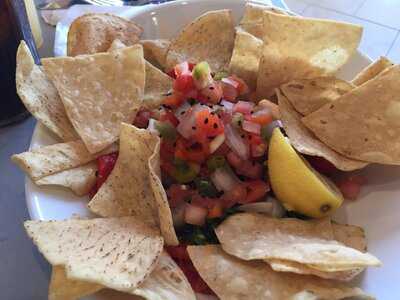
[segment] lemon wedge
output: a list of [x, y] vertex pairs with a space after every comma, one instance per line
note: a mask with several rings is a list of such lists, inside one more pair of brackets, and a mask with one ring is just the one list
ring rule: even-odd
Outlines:
[[277, 198], [281, 201], [285, 208], [315, 218], [321, 218], [331, 214], [343, 203], [343, 196], [334, 184], [311, 167], [306, 160], [301, 157], [294, 149], [282, 133], [279, 128], [275, 128], [272, 135], [269, 146], [268, 161], [268, 169], [271, 187]]

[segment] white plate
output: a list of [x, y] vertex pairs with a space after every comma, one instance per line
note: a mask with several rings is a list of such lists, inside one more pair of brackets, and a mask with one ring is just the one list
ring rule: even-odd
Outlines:
[[[362, 288], [379, 299], [390, 300], [398, 300], [400, 296], [400, 286], [398, 282], [400, 278], [400, 261], [397, 254], [400, 243], [400, 198], [400, 168], [377, 166], [369, 166], [364, 171], [369, 181], [368, 185], [363, 188], [360, 199], [343, 207], [337, 216], [338, 220], [362, 226], [366, 230], [368, 241], [369, 251], [381, 259], [384, 265], [380, 268], [369, 268], [360, 278], [359, 283]], [[174, 36], [182, 26], [189, 22], [202, 13], [208, 10], [228, 8], [233, 10], [234, 15], [237, 20], [242, 13], [245, 0], [211, 0], [195, 1], [180, 1], [142, 8], [131, 12], [129, 17], [144, 27], [144, 38], [168, 38]], [[73, 214], [85, 215], [89, 214], [86, 208], [87, 198], [74, 197], [70, 192], [56, 188], [40, 188], [36, 186], [27, 178], [25, 187], [27, 204], [32, 219], [63, 219], [68, 218]], [[341, 78], [350, 79], [371, 61], [361, 54], [357, 53], [340, 73]], [[46, 145], [57, 142], [43, 126], [37, 125], [32, 138], [31, 147]], [[90, 299], [103, 299], [97, 296]]]

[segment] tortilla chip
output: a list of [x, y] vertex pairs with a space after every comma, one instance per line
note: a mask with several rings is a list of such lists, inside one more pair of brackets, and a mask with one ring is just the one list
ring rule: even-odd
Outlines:
[[260, 63], [258, 80], [257, 85], [257, 94], [259, 98], [269, 97], [274, 94], [275, 88], [294, 79], [299, 79], [310, 78], [335, 73], [340, 67], [344, 65], [357, 49], [362, 35], [362, 27], [355, 25], [333, 21], [298, 17], [277, 14], [266, 11], [264, 14], [264, 45], [263, 54]]
[[267, 264], [257, 261], [243, 261], [227, 254], [218, 245], [209, 245], [205, 246], [188, 246], [188, 253], [195, 267], [203, 279], [217, 295], [222, 300], [247, 299], [281, 300], [294, 299], [342, 299], [350, 297], [359, 297], [356, 299], [372, 299], [360, 289], [355, 287], [349, 287], [341, 283], [331, 281], [317, 278], [318, 277], [279, 272], [274, 272]]
[[229, 66], [230, 73], [235, 74], [245, 81], [251, 90], [255, 90], [256, 86], [257, 78], [258, 74], [259, 62], [261, 56], [263, 44], [262, 40], [261, 40], [250, 34], [246, 32], [241, 29], [237, 29], [233, 51], [231, 59]]
[[158, 210], [158, 214], [161, 232], [167, 245], [178, 245], [179, 243], [176, 233], [174, 228], [172, 215], [167, 196], [161, 180], [160, 157], [160, 145], [161, 141], [159, 137], [153, 153], [150, 158], [148, 163], [150, 180], [151, 185], [154, 196], [157, 206]]
[[65, 111], [65, 109], [56, 89], [39, 66], [35, 65], [34, 60], [30, 51], [25, 42], [21, 40], [17, 53], [16, 83], [17, 93], [27, 109], [35, 118], [46, 126], [52, 132], [61, 139], [65, 141], [75, 140], [79, 138], [75, 130], [69, 120]]
[[134, 120], [137, 110], [141, 106], [145, 83], [145, 64], [141, 44], [130, 47], [124, 48], [111, 53], [102, 53], [90, 55], [83, 55], [76, 57], [47, 58], [42, 60], [45, 71], [52, 80], [59, 92], [70, 120], [91, 154], [100, 151], [118, 139], [121, 121], [130, 123]]
[[153, 40], [141, 40], [140, 43], [142, 44], [145, 58], [148, 61], [153, 65], [162, 70], [164, 70], [166, 66], [166, 56], [171, 42], [169, 40], [165, 39], [157, 39]]
[[176, 38], [172, 41], [166, 56], [166, 70], [170, 70], [177, 64], [181, 62], [188, 61], [193, 63], [197, 63], [203, 61], [207, 61], [214, 72], [227, 69], [231, 57], [234, 44], [235, 34], [233, 18], [230, 10], [219, 10], [206, 12], [184, 28]]
[[101, 285], [83, 281], [69, 279], [66, 275], [64, 266], [53, 266], [52, 271], [48, 294], [48, 300], [73, 300], [80, 299], [85, 296], [95, 293], [104, 287]]
[[287, 99], [296, 110], [298, 112], [304, 116], [309, 114], [317, 110], [327, 103], [331, 103], [354, 88], [355, 86], [345, 81], [332, 76], [326, 76], [324, 77], [319, 77], [311, 79], [302, 79], [294, 80], [281, 86], [280, 89]]
[[390, 60], [384, 57], [380, 57], [379, 59], [372, 63], [360, 72], [352, 81], [353, 85], [359, 86], [371, 79], [375, 77], [383, 71], [394, 65]]
[[365, 161], [386, 164], [400, 165], [400, 84], [400, 66], [396, 65], [388, 69], [369, 81], [339, 98], [334, 103], [325, 105], [320, 109], [302, 119], [303, 123], [323, 142], [336, 151], [348, 157]]
[[262, 215], [241, 213], [230, 217], [221, 224], [216, 230], [217, 236], [224, 250], [228, 253], [245, 260], [266, 259], [279, 259], [292, 261], [307, 265], [319, 270], [330, 271], [340, 271], [351, 270], [358, 267], [375, 266], [380, 266], [380, 261], [369, 253], [364, 253], [339, 243], [331, 238], [327, 237], [326, 224], [316, 223], [312, 221], [305, 221], [297, 219], [275, 219]]
[[[145, 64], [145, 71], [146, 75], [145, 80], [145, 86], [143, 100], [143, 105], [149, 109], [153, 109], [159, 106], [164, 98], [165, 98], [165, 94], [169, 92], [172, 88], [173, 83], [173, 79], [169, 76], [151, 64], [150, 62], [146, 61]], [[109, 52], [117, 50], [126, 47], [122, 42], [118, 40], [114, 40], [112, 44], [108, 50]]]
[[74, 20], [69, 29], [67, 45], [68, 56], [74, 56], [84, 54], [92, 54], [102, 52], [106, 52], [109, 48], [113, 40], [118, 39], [128, 46], [135, 44], [139, 41], [139, 37], [143, 30], [142, 28], [133, 22], [112, 14], [90, 13], [91, 14], [86, 14]]
[[108, 178], [88, 204], [89, 209], [94, 213], [103, 217], [110, 217], [133, 216], [150, 225], [158, 225], [157, 207], [152, 190], [148, 170], [148, 161], [154, 150], [158, 138], [145, 129], [139, 129], [124, 122], [121, 126], [120, 149], [118, 158], [116, 164]]
[[264, 11], [269, 11], [278, 14], [282, 14], [287, 15], [288, 13], [275, 7], [270, 6], [251, 3], [246, 3], [245, 10], [239, 26], [241, 28], [247, 32], [260, 39], [263, 39], [264, 35], [263, 19], [263, 15]]
[[[329, 272], [320, 271], [311, 267], [298, 263], [292, 261], [271, 259], [272, 260], [266, 260], [270, 265], [272, 269], [276, 271], [289, 272], [300, 274], [308, 274], [317, 276], [323, 278], [344, 281], [349, 281], [362, 272], [365, 268], [356, 268], [352, 270], [345, 271]], [[357, 226], [337, 224], [333, 223], [332, 225], [333, 233], [333, 238], [337, 241], [347, 246], [358, 250], [362, 252], [366, 252], [366, 244], [365, 235], [363, 229]]]
[[289, 138], [292, 146], [299, 152], [307, 155], [323, 157], [330, 162], [337, 168], [344, 171], [349, 171], [364, 168], [368, 163], [347, 158], [336, 152], [320, 141], [311, 131], [307, 129], [301, 121], [301, 115], [297, 112], [295, 110], [289, 102], [287, 98], [281, 94], [277, 89], [277, 93], [279, 101], [279, 108], [281, 116], [281, 120], [284, 126], [285, 131]]
[[89, 153], [82, 141], [72, 141], [74, 142], [61, 143], [40, 147], [40, 148], [18, 154], [15, 154], [11, 157], [12, 161], [16, 164], [35, 181], [36, 181], [46, 176], [83, 165], [95, 159], [96, 155]]
[[196, 297], [191, 287], [184, 274], [171, 257], [164, 251], [161, 255], [155, 268], [151, 274], [146, 279], [134, 292], [134, 294], [141, 296], [148, 300], [195, 300]]
[[158, 235], [158, 230], [147, 226], [138, 221], [135, 217], [80, 220], [75, 219], [60, 221], [26, 221], [24, 225], [27, 232], [37, 246], [39, 250], [52, 265], [64, 265], [68, 279], [80, 280], [100, 284], [106, 287], [125, 292], [132, 293], [147, 277], [155, 267], [163, 248], [163, 242], [162, 237]]
[[65, 170], [55, 174], [47, 176], [35, 181], [35, 184], [42, 186], [42, 185], [47, 186], [52, 185], [64, 187], [69, 189], [73, 191], [76, 195], [81, 196], [87, 195], [92, 189], [96, 182], [96, 176], [97, 166], [96, 162], [91, 162], [91, 163], [71, 169]]

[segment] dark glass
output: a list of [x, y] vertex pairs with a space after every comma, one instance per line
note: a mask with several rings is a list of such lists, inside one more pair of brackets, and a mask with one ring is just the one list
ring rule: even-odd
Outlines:
[[27, 43], [35, 57], [36, 62], [38, 62], [38, 57], [33, 38], [30, 28], [23, 0], [0, 0], [0, 127], [16, 122], [25, 118], [29, 115], [19, 98], [16, 92], [15, 80], [16, 58], [16, 53], [20, 40], [24, 39]]

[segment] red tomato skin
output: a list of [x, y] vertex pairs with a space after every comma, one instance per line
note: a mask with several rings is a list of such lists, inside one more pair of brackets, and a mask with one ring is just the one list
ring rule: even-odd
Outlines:
[[247, 196], [244, 200], [244, 201], [240, 202], [241, 204], [250, 203], [256, 202], [266, 195], [267, 193], [270, 189], [269, 185], [265, 182], [261, 180], [252, 180], [254, 181], [249, 181], [245, 182], [245, 185], [247, 189]]
[[177, 77], [174, 82], [173, 87], [174, 90], [182, 93], [186, 93], [190, 91], [194, 87], [193, 78], [191, 73], [184, 73]]
[[204, 162], [206, 158], [208, 153], [207, 148], [200, 144], [198, 148], [191, 148], [192, 143], [183, 139], [184, 138], [179, 138], [176, 143], [175, 156], [176, 157], [180, 158], [186, 161], [190, 161], [202, 164]]
[[222, 196], [222, 202], [225, 209], [229, 208], [238, 203], [244, 202], [244, 198], [245, 200], [247, 196], [247, 191], [246, 187], [242, 184], [238, 184], [235, 188]]
[[226, 156], [226, 157], [229, 163], [235, 170], [237, 174], [242, 175], [248, 177], [252, 179], [259, 179], [263, 176], [262, 175], [263, 168], [261, 164], [257, 162], [248, 160], [243, 160], [236, 154], [232, 151]]
[[151, 113], [149, 110], [145, 109], [141, 108], [143, 109], [140, 109], [136, 116], [134, 122], [133, 120], [133, 125], [139, 128], [147, 128], [149, 123], [149, 119], [151, 118]]
[[96, 189], [98, 190], [106, 180], [112, 171], [116, 163], [118, 156], [118, 152], [115, 152], [110, 154], [99, 156], [97, 159], [97, 165], [98, 169], [97, 174]]

